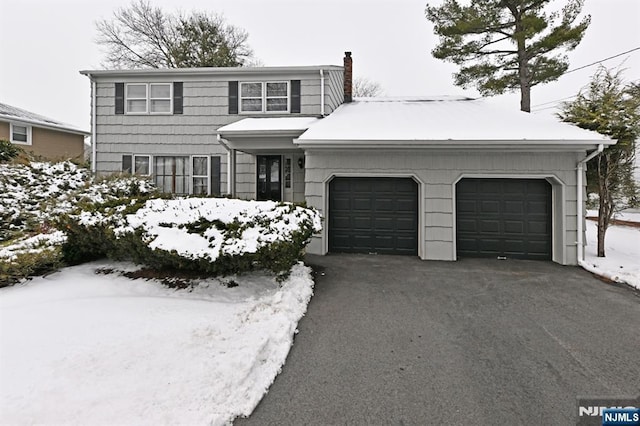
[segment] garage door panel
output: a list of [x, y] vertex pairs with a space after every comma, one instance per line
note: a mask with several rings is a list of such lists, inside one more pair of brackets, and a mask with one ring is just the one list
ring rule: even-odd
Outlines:
[[504, 222], [504, 232], [507, 234], [517, 234], [522, 235], [525, 231], [525, 226], [524, 222], [520, 221], [516, 221], [506, 220]]
[[543, 221], [530, 221], [527, 223], [528, 229], [528, 231], [530, 235], [542, 235], [546, 236], [547, 232], [547, 222]]
[[489, 234], [493, 233], [497, 234], [500, 233], [500, 222], [496, 220], [479, 220], [478, 223], [479, 225], [477, 231], [480, 234]]
[[[404, 254], [417, 255], [418, 214], [417, 209], [418, 186], [412, 179], [400, 178], [348, 178], [335, 178], [329, 185], [329, 250], [333, 252], [346, 252]], [[349, 204], [349, 208], [343, 207]]]
[[498, 201], [486, 201], [482, 200], [480, 204], [480, 212], [483, 213], [489, 213], [498, 214], [500, 211], [500, 202]]
[[530, 259], [551, 259], [551, 188], [549, 183], [540, 179], [474, 179], [468, 178], [460, 180], [456, 186], [456, 244], [458, 256], [465, 257], [501, 256]]
[[507, 214], [521, 214], [525, 211], [524, 204], [521, 200], [506, 200], [504, 203], [504, 212]]

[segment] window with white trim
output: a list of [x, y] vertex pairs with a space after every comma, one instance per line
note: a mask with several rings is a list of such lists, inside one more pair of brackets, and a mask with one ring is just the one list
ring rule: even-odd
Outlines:
[[172, 111], [172, 83], [127, 83], [125, 92], [126, 103], [126, 114], [170, 114]]
[[153, 83], [149, 85], [149, 90], [150, 112], [153, 113], [171, 113], [171, 84], [163, 83], [161, 84]]
[[285, 81], [283, 82], [240, 82], [240, 112], [248, 113], [255, 112], [289, 112], [289, 83]]
[[133, 161], [134, 174], [143, 175], [150, 175], [150, 155], [134, 155], [134, 163]]
[[196, 195], [209, 195], [209, 157], [205, 156], [192, 156], [192, 193]]
[[31, 126], [20, 124], [10, 123], [10, 141], [16, 144], [31, 145], [32, 141], [31, 138], [32, 130]]

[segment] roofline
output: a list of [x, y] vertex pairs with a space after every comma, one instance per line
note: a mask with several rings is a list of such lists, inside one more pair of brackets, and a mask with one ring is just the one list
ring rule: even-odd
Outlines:
[[111, 70], [81, 70], [80, 74], [90, 77], [103, 77], [116, 76], [120, 77], [131, 76], [151, 75], [155, 76], [176, 75], [184, 76], [197, 75], [254, 74], [263, 74], [289, 72], [318, 72], [321, 70], [335, 70], [342, 71], [344, 67], [335, 65], [318, 65], [314, 66], [285, 66], [263, 67], [209, 67], [195, 68], [149, 69]]
[[22, 117], [18, 117], [11, 115], [0, 114], [0, 120], [5, 120], [9, 122], [24, 123], [37, 127], [61, 131], [64, 131], [68, 133], [79, 134], [79, 135], [90, 136], [91, 132], [86, 131], [72, 127], [66, 126], [64, 125], [46, 124], [36, 120], [28, 119]]
[[379, 148], [404, 149], [457, 149], [461, 148], [474, 149], [492, 149], [511, 150], [534, 149], [562, 151], [568, 151], [590, 149], [595, 149], [599, 144], [608, 145], [614, 145], [618, 141], [609, 139], [599, 140], [529, 140], [523, 139], [515, 140], [397, 140], [308, 140], [297, 138], [292, 142], [302, 148], [352, 149]]
[[281, 136], [294, 137], [298, 137], [308, 129], [306, 128], [302, 129], [280, 129], [258, 130], [225, 130], [221, 131], [218, 129], [217, 133], [226, 138], [231, 137], [244, 138], [265, 136], [266, 137], [274, 137]]

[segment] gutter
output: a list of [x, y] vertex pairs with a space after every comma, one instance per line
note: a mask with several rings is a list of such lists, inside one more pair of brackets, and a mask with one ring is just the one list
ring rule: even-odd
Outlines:
[[96, 102], [97, 98], [96, 89], [97, 88], [96, 83], [92, 76], [89, 73], [88, 76], [90, 79], [92, 87], [92, 104], [91, 127], [91, 145], [92, 149], [91, 158], [91, 167], [92, 173], [95, 177], [97, 170], [97, 141], [96, 137], [97, 131], [96, 132], [97, 122], [97, 107]]
[[325, 82], [324, 71], [325, 70], [321, 69], [319, 70], [321, 83], [320, 92], [320, 98], [321, 116], [325, 118]]
[[590, 160], [604, 151], [604, 144], [599, 144], [597, 149], [578, 162], [577, 167], [577, 243], [576, 241], [577, 249], [577, 264], [584, 267], [584, 239], [583, 235], [584, 231], [584, 220], [583, 197], [584, 184], [583, 183], [584, 165]]

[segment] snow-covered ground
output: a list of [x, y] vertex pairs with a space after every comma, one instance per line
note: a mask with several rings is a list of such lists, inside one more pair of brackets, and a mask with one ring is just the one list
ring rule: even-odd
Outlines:
[[66, 268], [58, 273], [0, 290], [0, 424], [67, 424], [90, 425], [225, 424], [237, 416], [250, 414], [278, 373], [290, 348], [298, 320], [303, 316], [312, 294], [313, 283], [309, 269], [301, 264], [295, 266], [289, 279], [279, 284], [272, 277], [262, 274], [233, 277], [236, 287], [226, 286], [232, 279], [197, 281], [193, 289], [173, 290], [153, 280], [129, 279], [117, 273], [95, 274], [100, 267], [131, 271], [137, 268], [130, 264], [101, 262]]
[[[597, 225], [595, 221], [587, 220], [586, 225], [587, 246], [585, 252], [585, 261], [582, 266], [589, 271], [605, 277], [614, 281], [628, 284], [640, 290], [640, 228], [636, 227], [612, 225], [608, 228], [605, 239], [605, 258], [597, 258]], [[615, 219], [640, 223], [640, 213], [628, 211], [616, 215]], [[587, 211], [587, 217], [597, 217], [597, 211]]]

